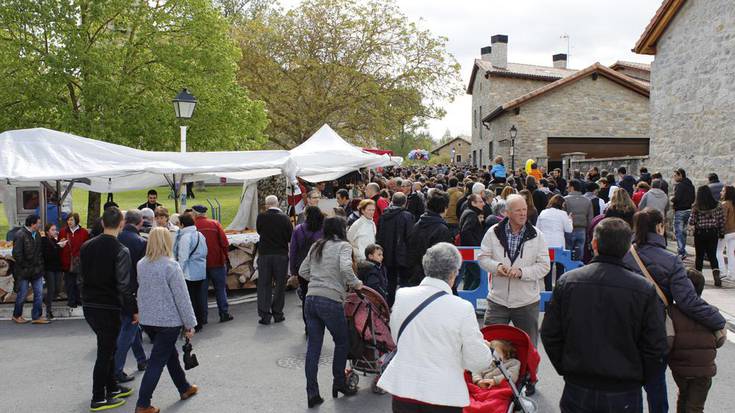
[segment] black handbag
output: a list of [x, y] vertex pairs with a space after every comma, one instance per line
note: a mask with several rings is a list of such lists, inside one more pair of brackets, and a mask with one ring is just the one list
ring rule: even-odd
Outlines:
[[184, 368], [185, 370], [189, 370], [194, 368], [199, 365], [196, 355], [192, 353], [193, 348], [190, 342], [189, 338], [185, 338], [185, 343], [182, 347], [183, 354]]

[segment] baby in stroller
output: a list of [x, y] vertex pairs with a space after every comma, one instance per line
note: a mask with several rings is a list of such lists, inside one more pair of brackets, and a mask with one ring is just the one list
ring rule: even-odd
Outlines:
[[[506, 340], [493, 340], [487, 343], [490, 348], [494, 351], [496, 356], [501, 360], [503, 366], [509, 374], [514, 383], [518, 381], [520, 372], [521, 364], [517, 357], [517, 351], [511, 342]], [[479, 387], [485, 389], [501, 385], [506, 379], [499, 367], [491, 366], [492, 367], [479, 373], [472, 373], [472, 382]]]

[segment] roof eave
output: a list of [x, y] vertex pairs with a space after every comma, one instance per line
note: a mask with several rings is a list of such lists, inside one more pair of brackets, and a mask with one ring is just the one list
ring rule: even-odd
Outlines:
[[656, 44], [685, 2], [687, 0], [665, 0], [655, 14], [636, 43], [632, 51], [638, 54], [656, 55]]

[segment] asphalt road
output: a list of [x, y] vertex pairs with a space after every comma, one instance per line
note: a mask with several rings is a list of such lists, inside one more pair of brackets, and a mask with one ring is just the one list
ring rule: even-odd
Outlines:
[[[329, 398], [332, 345], [329, 335], [325, 337], [323, 360], [326, 364], [320, 367], [320, 382], [326, 402], [318, 409], [306, 409], [305, 383], [303, 368], [305, 346], [299, 301], [292, 292], [287, 295], [286, 323], [261, 327], [258, 323], [255, 303], [247, 303], [230, 307], [235, 320], [225, 324], [209, 324], [202, 333], [196, 336], [193, 343], [201, 366], [188, 373], [189, 381], [200, 386], [201, 393], [186, 402], [179, 401], [177, 392], [165, 370], [153, 398], [153, 404], [166, 412], [215, 412], [219, 413], [264, 412], [353, 412], [366, 413], [390, 411], [390, 396], [372, 394], [370, 390], [371, 377], [361, 378], [361, 389], [357, 397], [333, 399]], [[3, 356], [0, 365], [0, 411], [10, 413], [50, 413], [87, 412], [91, 395], [91, 373], [96, 351], [94, 335], [83, 320], [62, 320], [47, 326], [25, 325], [19, 326], [6, 321], [0, 322], [0, 346]], [[718, 353], [719, 374], [715, 379], [706, 408], [707, 412], [735, 412], [735, 393], [731, 390], [735, 383], [735, 373], [728, 367], [735, 365], [735, 344], [728, 342]], [[556, 412], [564, 381], [555, 372], [543, 354], [536, 399], [542, 412]], [[134, 393], [126, 405], [112, 412], [133, 413], [136, 397]], [[669, 375], [669, 403], [675, 405], [676, 387]], [[142, 373], [132, 383], [137, 392]], [[130, 354], [128, 372], [135, 365]]]

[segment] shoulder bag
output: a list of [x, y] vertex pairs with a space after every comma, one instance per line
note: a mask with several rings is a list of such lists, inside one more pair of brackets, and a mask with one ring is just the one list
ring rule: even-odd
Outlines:
[[416, 308], [410, 313], [400, 326], [396, 339], [396, 348], [383, 356], [381, 368], [381, 375], [386, 370], [389, 364], [395, 356], [398, 350], [398, 343], [403, 332], [410, 322], [425, 308], [434, 301], [442, 296], [448, 294], [444, 291], [439, 291], [426, 299]]
[[675, 328], [674, 319], [671, 314], [675, 312], [680, 313], [675, 304], [669, 302], [667, 298], [647, 269], [637, 252], [634, 246], [631, 246], [630, 252], [644, 275], [654, 286], [659, 297], [662, 301], [665, 307], [665, 325], [668, 350], [672, 350], [674, 342], [676, 329]]

